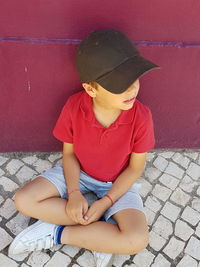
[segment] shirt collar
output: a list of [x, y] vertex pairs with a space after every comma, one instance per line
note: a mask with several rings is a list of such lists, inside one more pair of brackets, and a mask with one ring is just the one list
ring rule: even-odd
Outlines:
[[[94, 114], [93, 108], [93, 104], [92, 97], [90, 97], [83, 89], [83, 92], [81, 96], [81, 101], [80, 106], [83, 113], [85, 119], [91, 122], [97, 126], [98, 124], [96, 118]], [[132, 122], [135, 112], [135, 105], [137, 100], [135, 100], [135, 102], [132, 108], [128, 110], [123, 110], [117, 119], [113, 124], [115, 126], [122, 124], [127, 124]]]

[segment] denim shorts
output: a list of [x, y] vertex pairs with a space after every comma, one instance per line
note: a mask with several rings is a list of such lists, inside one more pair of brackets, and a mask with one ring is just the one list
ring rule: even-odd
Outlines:
[[[141, 181], [137, 180], [128, 191], [117, 200], [111, 207], [107, 209], [103, 216], [99, 219], [101, 220], [115, 224], [116, 223], [112, 216], [119, 211], [126, 209], [136, 209], [141, 211], [144, 213], [143, 201], [142, 200], [138, 190], [141, 185]], [[88, 201], [90, 205], [95, 199], [99, 199], [103, 197], [111, 188], [113, 183], [111, 182], [105, 182], [97, 180], [86, 173], [80, 169], [80, 191]], [[41, 174], [40, 175], [55, 185], [60, 194], [60, 197], [66, 199], [68, 198], [66, 184], [62, 165], [58, 165], [50, 169]], [[93, 201], [91, 198], [90, 192], [94, 193], [93, 194]]]

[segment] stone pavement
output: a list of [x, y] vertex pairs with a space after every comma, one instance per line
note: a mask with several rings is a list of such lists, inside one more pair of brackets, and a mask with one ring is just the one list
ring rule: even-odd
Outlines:
[[[150, 234], [150, 241], [148, 247], [141, 252], [135, 255], [115, 255], [114, 266], [119, 267], [123, 266], [140, 267], [168, 267], [172, 266], [183, 267], [200, 267], [200, 150], [152, 150], [148, 155], [148, 159], [145, 170], [141, 178], [143, 184], [140, 191], [144, 203]], [[61, 157], [61, 153], [8, 153], [4, 154], [0, 154], [0, 189], [1, 193], [0, 198], [0, 267], [13, 267], [18, 266], [25, 267], [29, 266], [38, 267], [59, 267], [72, 266], [93, 267], [95, 266], [91, 252], [87, 250], [72, 246], [64, 245], [59, 245], [49, 250], [14, 256], [7, 256], [8, 246], [15, 236], [30, 224], [34, 222], [35, 219], [27, 217], [17, 212], [12, 199], [17, 189], [44, 171], [60, 162]]]

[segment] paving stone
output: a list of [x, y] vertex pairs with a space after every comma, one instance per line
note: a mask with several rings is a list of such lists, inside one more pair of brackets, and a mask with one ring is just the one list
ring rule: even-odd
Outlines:
[[139, 189], [139, 192], [142, 197], [146, 197], [148, 193], [152, 190], [152, 185], [147, 181], [143, 178], [141, 180], [140, 178], [142, 185]]
[[23, 162], [27, 163], [27, 164], [31, 165], [37, 161], [38, 159], [36, 155], [32, 155], [34, 156], [30, 156], [22, 158]]
[[168, 239], [168, 238], [173, 232], [173, 227], [171, 222], [167, 219], [161, 215], [160, 215], [154, 224], [152, 230], [161, 236], [166, 239]]
[[169, 202], [165, 203], [165, 204], [162, 210], [161, 209], [161, 214], [168, 218], [169, 219], [173, 222], [175, 222], [175, 221], [178, 217], [181, 211], [181, 208], [178, 207], [174, 205]]
[[38, 159], [33, 165], [38, 173], [42, 173], [47, 170], [51, 168], [52, 167], [52, 163], [48, 162], [50, 161]]
[[20, 266], [23, 267], [30, 267], [24, 263]]
[[0, 177], [4, 175], [5, 173], [1, 168], [0, 171]]
[[199, 222], [200, 218], [200, 214], [195, 210], [188, 206], [187, 205], [183, 212], [181, 216], [181, 218], [182, 218], [186, 221], [190, 223], [190, 224], [194, 226]]
[[179, 240], [172, 236], [172, 237], [167, 245], [164, 249], [163, 252], [171, 258], [174, 259], [181, 253], [183, 249], [185, 244], [184, 242]]
[[56, 154], [51, 154], [48, 158], [49, 161], [53, 163], [55, 161], [61, 158], [62, 157], [62, 153], [54, 153]]
[[0, 212], [1, 216], [5, 217], [3, 218], [9, 219], [16, 211], [16, 210], [13, 200], [9, 199], [7, 199], [0, 209]]
[[187, 174], [186, 177], [185, 175], [183, 179], [182, 179], [180, 184], [179, 187], [185, 191], [191, 193], [189, 192], [193, 192], [192, 191], [197, 184], [197, 182], [193, 181]]
[[200, 185], [197, 190], [197, 193], [200, 197]]
[[0, 205], [3, 203], [4, 199], [0, 194]]
[[68, 245], [64, 245], [61, 250], [65, 253], [71, 257], [73, 257], [80, 251], [80, 247]]
[[21, 213], [18, 213], [17, 216], [16, 216], [6, 223], [6, 227], [8, 227], [13, 234], [16, 235], [18, 234], [23, 230], [28, 227], [29, 221], [30, 221], [30, 217], [25, 216]]
[[194, 197], [194, 199], [192, 201], [192, 208], [198, 211], [199, 213], [200, 211], [200, 198]]
[[159, 155], [167, 159], [171, 158], [175, 153], [175, 152], [170, 151], [166, 151], [164, 152], [160, 152]]
[[166, 173], [170, 175], [174, 176], [179, 179], [181, 179], [183, 176], [184, 172], [181, 168], [177, 166], [177, 164], [170, 162], [169, 163], [169, 164], [165, 170], [163, 171]]
[[144, 250], [140, 252], [137, 254], [136, 255], [133, 260], [136, 264], [136, 265], [144, 267], [149, 267], [153, 261], [155, 257], [153, 254], [146, 249], [144, 249]]
[[85, 267], [93, 267], [95, 266], [95, 262], [94, 257], [92, 253], [88, 251], [85, 251], [77, 260], [77, 262], [80, 266]]
[[150, 182], [152, 182], [158, 178], [161, 173], [158, 169], [153, 167], [148, 167], [150, 168], [146, 168], [145, 171], [145, 177], [147, 177]]
[[198, 153], [196, 152], [184, 152], [184, 155], [189, 157], [190, 158], [194, 160], [196, 160], [198, 156]]
[[200, 179], [200, 166], [192, 162], [191, 162], [187, 170], [186, 169], [186, 173], [193, 179], [196, 180]]
[[121, 267], [125, 261], [129, 260], [130, 258], [130, 256], [129, 255], [125, 255], [115, 254], [114, 257], [113, 265], [117, 267]]
[[60, 245], [54, 245], [53, 247], [49, 248], [50, 251], [54, 253], [54, 252], [58, 251], [62, 252], [61, 249], [63, 246], [63, 244], [58, 244]]
[[152, 194], [158, 198], [163, 201], [166, 201], [169, 197], [172, 192], [173, 191], [168, 188], [163, 186], [162, 186], [158, 184], [156, 184], [152, 192]]
[[162, 254], [158, 254], [154, 262], [151, 266], [152, 267], [170, 267], [171, 265], [171, 264]]
[[144, 207], [144, 212], [146, 216], [147, 220], [147, 224], [150, 225], [152, 225], [153, 221], [154, 221], [155, 217], [156, 214], [148, 208], [146, 207]]
[[153, 164], [156, 168], [160, 170], [161, 172], [165, 170], [168, 164], [168, 161], [164, 158], [160, 156], [159, 156], [154, 160]]
[[185, 222], [179, 219], [178, 219], [175, 225], [175, 235], [185, 241], [187, 241], [191, 236], [194, 232], [194, 230]]
[[0, 254], [0, 263], [2, 267], [17, 267], [18, 265], [18, 263], [17, 263], [1, 253]]
[[189, 165], [190, 161], [186, 156], [185, 158], [182, 154], [178, 153], [175, 153], [175, 154], [172, 158], [175, 162], [179, 164], [186, 169], [187, 169], [188, 165]]
[[13, 239], [4, 229], [0, 227], [0, 241], [1, 239], [0, 244], [0, 250], [2, 250], [10, 244], [10, 243]]
[[200, 260], [200, 240], [199, 240], [196, 238], [192, 236], [189, 241], [185, 249], [185, 253], [190, 255], [192, 257], [198, 260]]
[[23, 166], [20, 170], [16, 175], [16, 176], [18, 179], [22, 184], [26, 183], [26, 182], [31, 180], [33, 177], [37, 175], [37, 173], [33, 170], [30, 168], [26, 166]]
[[196, 228], [196, 232], [195, 233], [200, 239], [200, 222]]
[[178, 204], [182, 206], [185, 206], [188, 202], [190, 199], [190, 195], [186, 194], [184, 191], [179, 188], [176, 188], [176, 189], [172, 194], [170, 198], [170, 200], [171, 200]]
[[1, 166], [6, 162], [10, 159], [9, 158], [1, 156], [0, 157], [0, 166]]
[[187, 266], [192, 267], [197, 267], [197, 263], [198, 264], [196, 260], [195, 260], [191, 257], [189, 255], [185, 255], [177, 265], [177, 267], [189, 267]]
[[[49, 261], [50, 257], [49, 255], [41, 251], [36, 251], [32, 253], [29, 258], [27, 262], [27, 264], [28, 264], [32, 267], [43, 267], [46, 262]], [[57, 264], [56, 265], [57, 267]]]
[[12, 159], [6, 166], [6, 170], [12, 175], [14, 175], [24, 164], [24, 163], [17, 159]]
[[30, 251], [29, 253], [25, 252], [27, 253], [22, 253], [18, 254], [14, 255], [16, 254], [12, 255], [14, 254], [10, 255], [8, 255], [9, 257], [10, 258], [18, 262], [21, 262], [25, 260], [26, 262], [27, 259], [25, 258], [29, 258], [28, 257], [31, 253]]
[[132, 263], [129, 265], [127, 264], [123, 266], [125, 267], [138, 267], [136, 264]]
[[159, 180], [160, 182], [169, 188], [173, 190], [176, 188], [180, 181], [174, 177], [165, 173], [159, 178]]
[[166, 239], [165, 239], [161, 236], [153, 231], [152, 230], [149, 234], [149, 244], [154, 250], [159, 251], [165, 244], [167, 242]]
[[0, 179], [0, 185], [2, 185], [4, 190], [7, 191], [11, 192], [17, 189], [19, 186], [14, 182], [10, 179], [6, 177], [2, 176]]
[[63, 244], [59, 244], [55, 245], [49, 249], [50, 251], [54, 252], [60, 250], [63, 246]]
[[160, 210], [162, 206], [156, 197], [152, 196], [148, 196], [146, 201], [145, 202], [145, 206], [147, 207], [154, 212], [156, 212]]
[[46, 267], [56, 267], [54, 266], [58, 267], [69, 266], [67, 265], [71, 263], [71, 261], [70, 257], [58, 251], [57, 251], [47, 263], [48, 264], [43, 265]]

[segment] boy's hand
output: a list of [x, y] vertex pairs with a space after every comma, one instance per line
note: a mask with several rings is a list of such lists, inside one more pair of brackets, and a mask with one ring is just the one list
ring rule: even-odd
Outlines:
[[94, 204], [92, 204], [87, 212], [84, 217], [86, 219], [86, 223], [83, 223], [86, 225], [99, 220], [99, 219], [110, 206], [110, 204], [109, 200], [106, 199], [108, 198], [104, 198], [97, 200], [92, 203]]
[[87, 213], [88, 209], [88, 203], [84, 196], [79, 192], [77, 191], [78, 192], [73, 192], [70, 196], [67, 203], [66, 208], [66, 212], [69, 217], [75, 222], [79, 224], [81, 224], [85, 225], [87, 221], [84, 218], [84, 214]]

